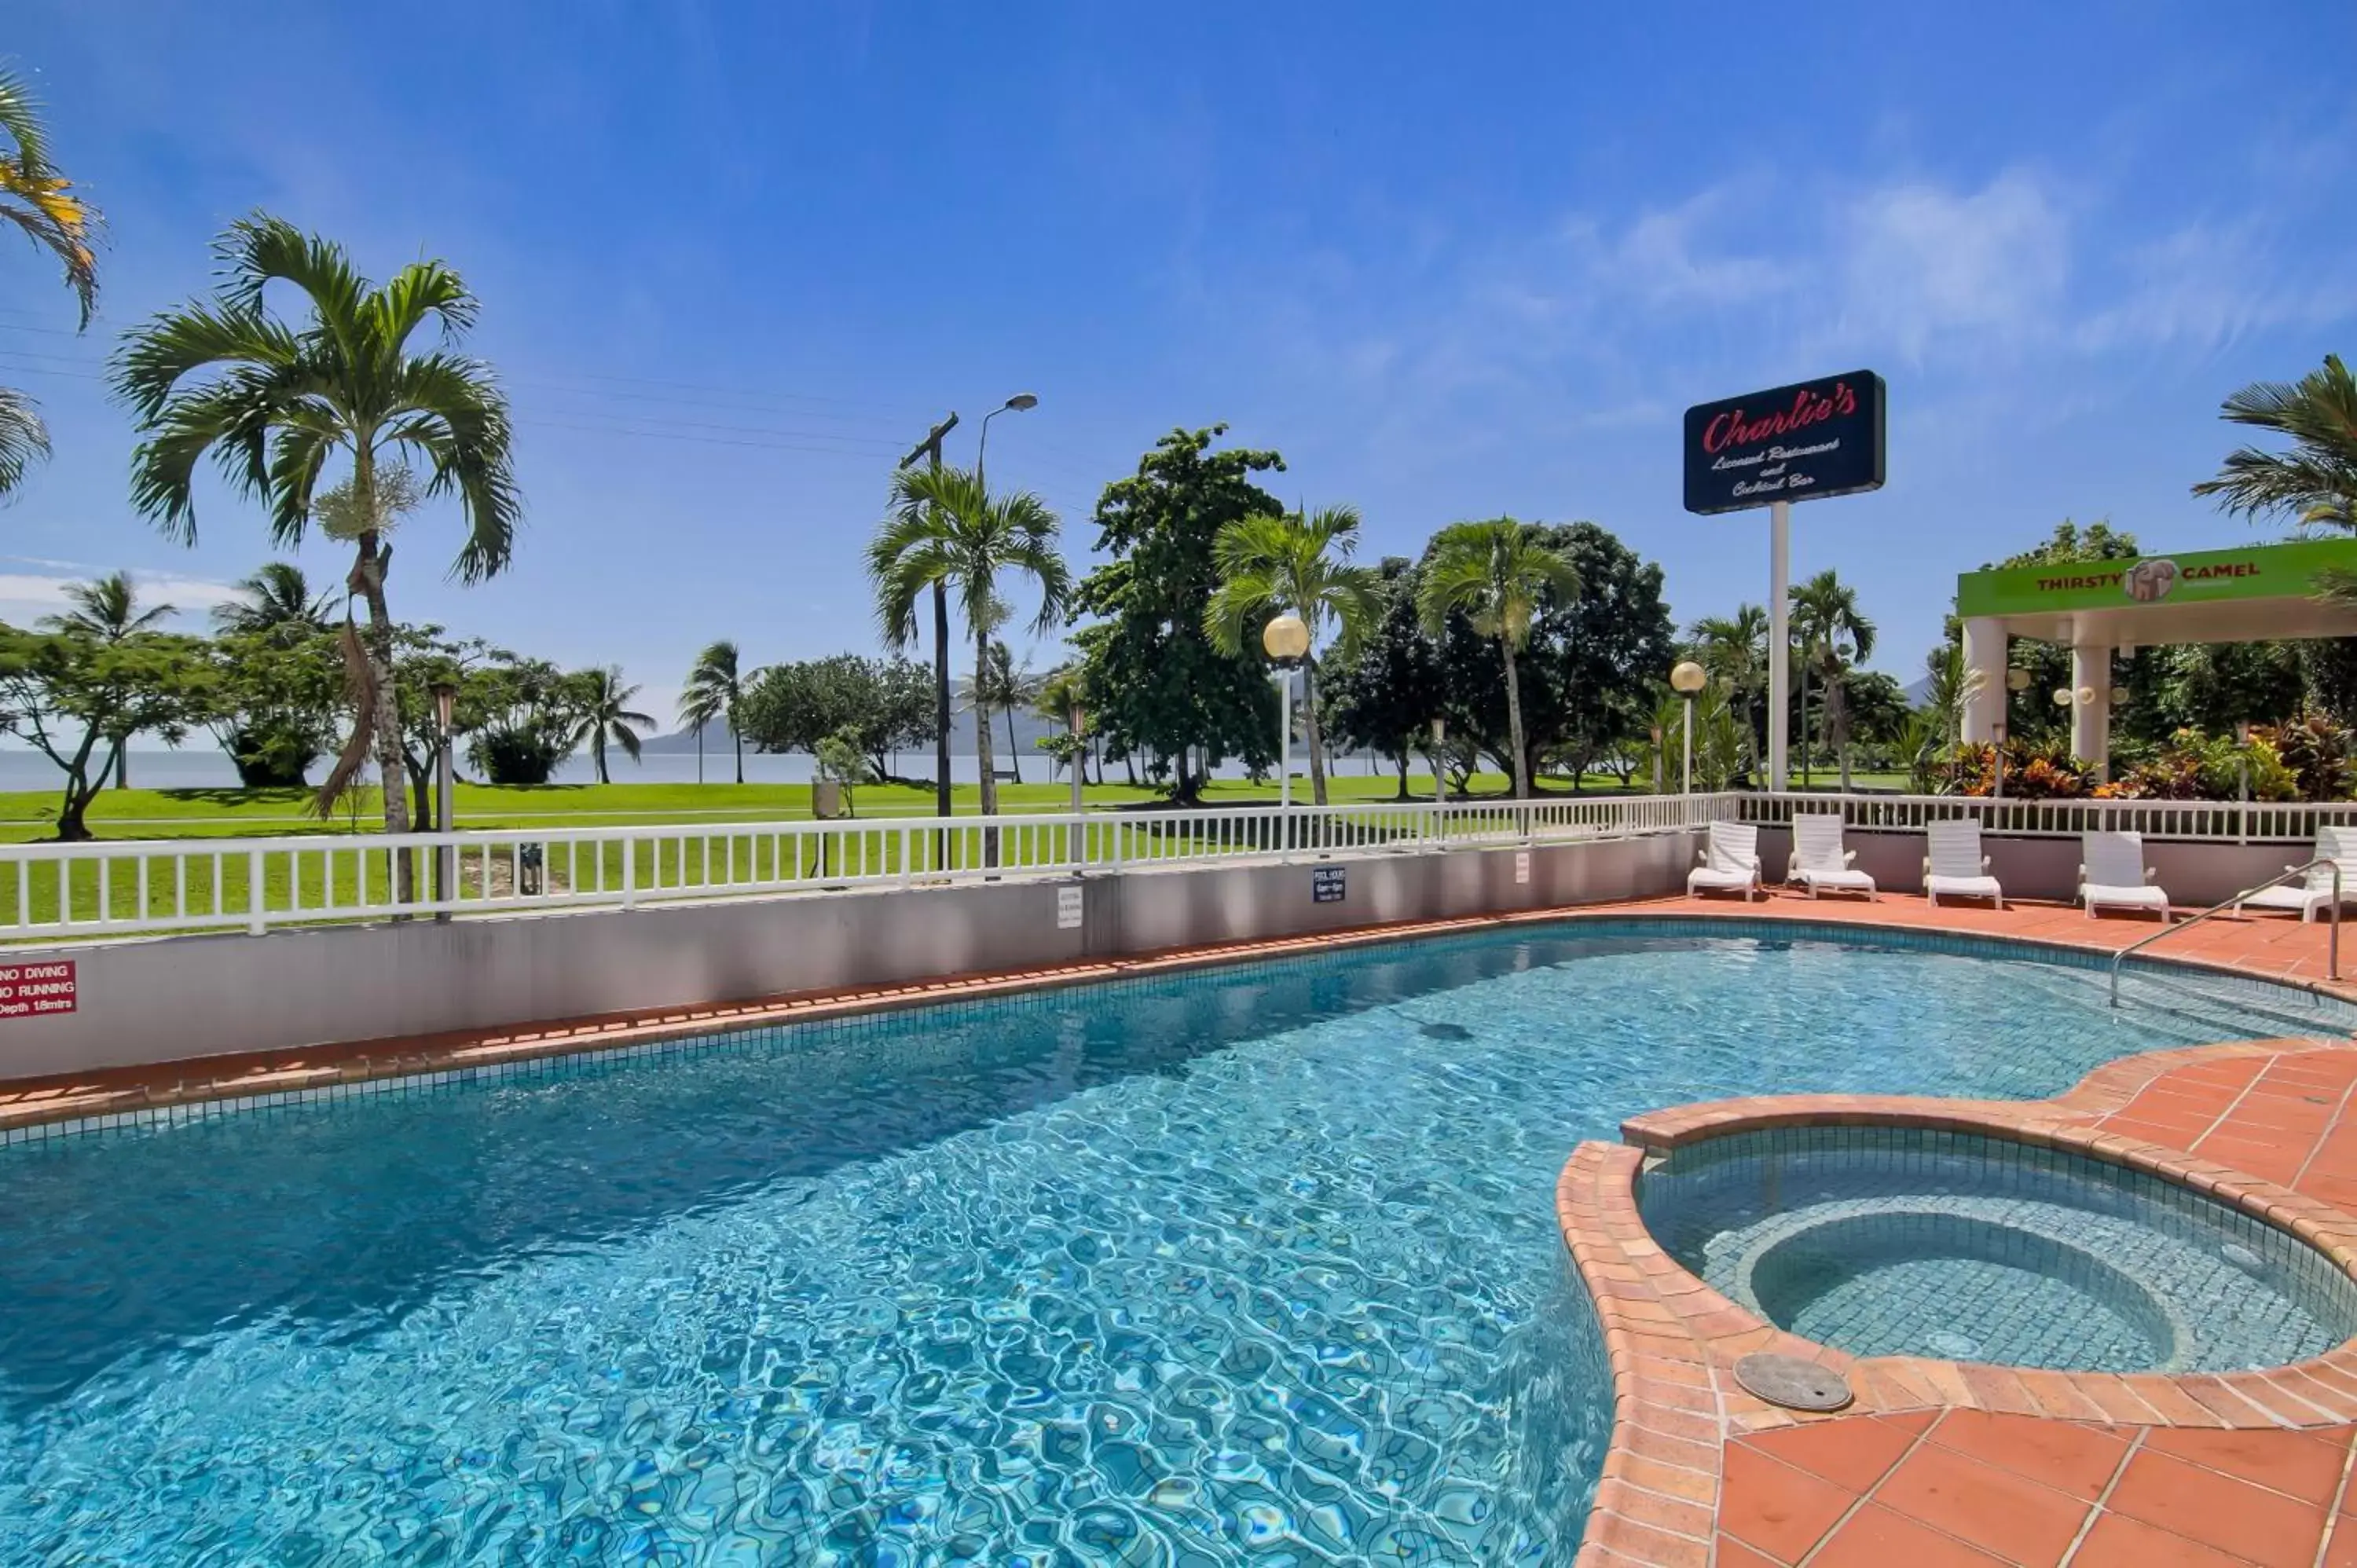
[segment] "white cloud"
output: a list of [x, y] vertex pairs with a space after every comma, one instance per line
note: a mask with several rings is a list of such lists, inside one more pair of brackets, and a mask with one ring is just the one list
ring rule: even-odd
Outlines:
[[[66, 591], [69, 585], [98, 575], [98, 569], [82, 565], [71, 575], [0, 571], [0, 620], [27, 625], [43, 616], [58, 614], [70, 607]], [[176, 607], [175, 623], [184, 628], [201, 624], [210, 608], [240, 596], [234, 585], [201, 578], [134, 572], [132, 575], [142, 607], [163, 603]], [[72, 567], [78, 564], [62, 562], [41, 562], [47, 565]], [[0, 559], [29, 564], [29, 558], [10, 556]]]
[[2043, 181], [2024, 170], [2001, 174], [1976, 192], [1958, 192], [1926, 184], [1894, 185], [1868, 191], [1838, 209], [1829, 234], [1842, 261], [1844, 328], [1894, 347], [1910, 358], [1921, 358], [1936, 338], [1961, 338], [1985, 348], [2013, 348], [2045, 334], [2062, 307], [2072, 271], [2071, 224]]

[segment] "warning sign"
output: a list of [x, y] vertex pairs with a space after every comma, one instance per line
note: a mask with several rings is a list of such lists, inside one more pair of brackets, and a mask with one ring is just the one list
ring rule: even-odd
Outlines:
[[77, 966], [75, 961], [54, 961], [43, 962], [0, 965], [0, 1019], [76, 1012], [77, 1004]]

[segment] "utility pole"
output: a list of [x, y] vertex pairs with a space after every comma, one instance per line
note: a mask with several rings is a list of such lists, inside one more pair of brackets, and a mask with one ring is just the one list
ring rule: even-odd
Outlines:
[[[946, 819], [952, 814], [951, 771], [951, 706], [949, 688], [949, 617], [945, 585], [937, 579], [932, 585], [936, 712], [937, 815]], [[906, 468], [921, 457], [928, 458], [930, 469], [937, 472], [942, 467], [942, 442], [960, 422], [954, 410], [943, 421], [934, 425], [925, 439], [911, 449], [897, 467]]]

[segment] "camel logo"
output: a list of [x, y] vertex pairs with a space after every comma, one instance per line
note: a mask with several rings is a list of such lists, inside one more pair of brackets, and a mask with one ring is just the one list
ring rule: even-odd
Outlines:
[[2141, 562], [2126, 574], [2125, 587], [2129, 598], [2140, 603], [2156, 602], [2165, 597], [2171, 592], [2179, 575], [2179, 569], [2175, 562], [2163, 558]]

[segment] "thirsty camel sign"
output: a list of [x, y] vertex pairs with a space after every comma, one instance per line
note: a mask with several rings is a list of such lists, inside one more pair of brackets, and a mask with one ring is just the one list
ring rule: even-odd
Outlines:
[[1709, 514], [1768, 506], [1770, 510], [1769, 788], [1781, 790], [1786, 782], [1788, 741], [1790, 503], [1874, 490], [1885, 483], [1885, 386], [1872, 371], [1859, 371], [1690, 407], [1684, 423], [1684, 505], [1688, 511]]

